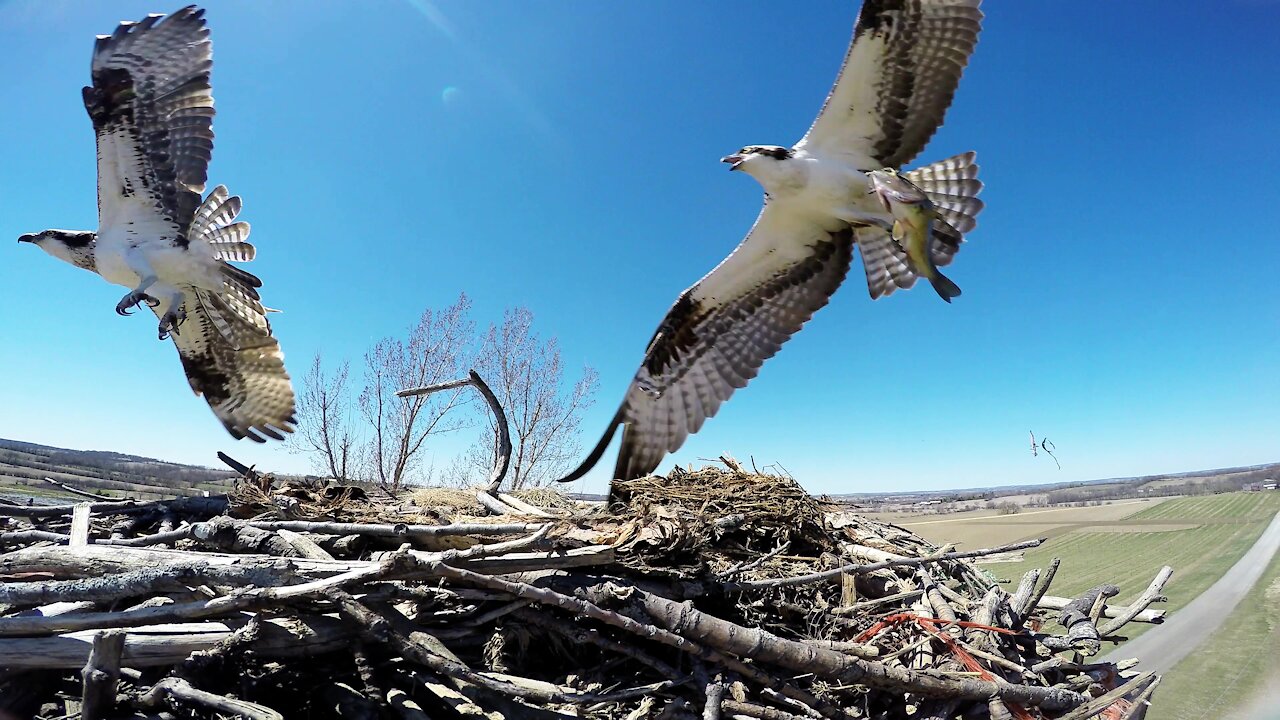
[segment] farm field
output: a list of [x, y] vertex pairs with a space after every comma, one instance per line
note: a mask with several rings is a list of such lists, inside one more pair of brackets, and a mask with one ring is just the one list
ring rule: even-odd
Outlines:
[[[999, 576], [1015, 579], [1031, 568], [1045, 567], [1053, 556], [1063, 560], [1051, 590], [1054, 595], [1069, 596], [1117, 578], [1130, 578], [1130, 584], [1121, 587], [1120, 602], [1138, 595], [1163, 564], [1173, 566], [1174, 574], [1164, 590], [1169, 601], [1160, 607], [1172, 612], [1189, 602], [1225, 572], [1256, 540], [1276, 512], [1280, 510], [1280, 493], [1238, 493], [1178, 498], [1145, 508], [1117, 523], [1129, 526], [1120, 533], [1110, 522], [1100, 528], [1084, 527], [1052, 537], [1042, 546], [1027, 552], [1023, 562], [987, 566]], [[1125, 628], [1130, 637], [1138, 636], [1152, 626], [1137, 624]]]
[[1133, 500], [1119, 500], [1098, 506], [1026, 509], [1014, 514], [999, 514], [998, 510], [981, 510], [939, 515], [884, 513], [869, 513], [870, 517], [901, 526], [937, 544], [955, 543], [961, 549], [974, 549], [1039, 537], [1051, 537], [1089, 528], [1115, 527], [1127, 528], [1127, 519], [1139, 512], [1166, 502], [1168, 497]]
[[[1051, 591], [1053, 595], [1070, 596], [1119, 577], [1132, 579], [1121, 587], [1120, 603], [1137, 596], [1163, 564], [1174, 566], [1174, 574], [1164, 590], [1169, 601], [1158, 607], [1175, 612], [1210, 586], [1250, 548], [1280, 507], [1280, 493], [1239, 493], [1179, 498], [1148, 507], [1119, 522], [1130, 527], [1120, 536], [1110, 521], [1100, 528], [1086, 527], [1053, 537], [1043, 546], [1028, 552], [1023, 562], [988, 566], [997, 575], [1015, 580], [1028, 569], [1045, 566], [1053, 556], [1063, 559]], [[1149, 717], [1153, 720], [1228, 716], [1264, 688], [1276, 673], [1272, 659], [1280, 644], [1276, 629], [1280, 619], [1280, 567], [1276, 562], [1203, 651], [1189, 657], [1168, 674], [1157, 693]], [[1154, 626], [1133, 623], [1124, 630], [1129, 637], [1136, 637]], [[1207, 705], [1216, 705], [1217, 711], [1205, 715]]]

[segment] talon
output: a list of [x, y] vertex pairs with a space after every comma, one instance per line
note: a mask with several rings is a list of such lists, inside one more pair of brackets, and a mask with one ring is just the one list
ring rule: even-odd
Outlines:
[[165, 314], [162, 318], [158, 328], [160, 340], [168, 339], [171, 335], [176, 336], [180, 335], [178, 328], [186, 319], [186, 312], [180, 308], [175, 310], [171, 310]]
[[155, 307], [159, 305], [159, 300], [143, 293], [136, 291], [132, 291], [125, 296], [117, 305], [115, 310], [118, 315], [124, 316], [128, 316], [132, 314], [131, 310], [138, 307], [140, 304], [145, 302], [149, 307]]

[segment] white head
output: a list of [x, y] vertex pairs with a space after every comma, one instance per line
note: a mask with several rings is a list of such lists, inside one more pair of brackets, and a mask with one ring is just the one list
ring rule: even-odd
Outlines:
[[50, 255], [69, 263], [85, 269], [94, 269], [94, 243], [96, 239], [96, 233], [89, 231], [76, 231], [56, 229], [50, 229], [34, 234], [25, 234], [19, 237], [18, 241], [34, 244]]
[[731, 171], [741, 170], [755, 178], [769, 191], [775, 190], [780, 184], [797, 182], [798, 165], [793, 162], [794, 151], [786, 147], [765, 145], [745, 146], [735, 153], [722, 158], [720, 162], [729, 163]]

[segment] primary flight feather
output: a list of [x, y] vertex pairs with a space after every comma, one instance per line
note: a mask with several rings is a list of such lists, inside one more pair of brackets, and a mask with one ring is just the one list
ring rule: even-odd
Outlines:
[[115, 307], [122, 316], [145, 304], [157, 314], [159, 339], [173, 339], [193, 392], [203, 396], [231, 435], [256, 441], [279, 440], [294, 430], [295, 399], [278, 341], [273, 337], [259, 293], [260, 279], [228, 262], [253, 260], [256, 249], [248, 243], [249, 224], [237, 219], [242, 201], [220, 186], [203, 196], [213, 144], [212, 52], [203, 10], [188, 7], [166, 16], [151, 15], [139, 22], [122, 22], [113, 34], [97, 37], [91, 63], [92, 85], [83, 89], [84, 104], [93, 125], [97, 140], [99, 229], [95, 231], [47, 230], [18, 238], [36, 245], [49, 254], [131, 290]]
[[[913, 286], [920, 274], [901, 241], [893, 237], [895, 216], [871, 189], [869, 171], [901, 167], [919, 154], [941, 123], [981, 30], [980, 0], [865, 0], [837, 81], [809, 132], [793, 147], [752, 144], [722, 159], [758, 180], [765, 190], [765, 205], [746, 238], [722, 263], [680, 295], [649, 343], [645, 357], [607, 431], [586, 460], [561, 481], [579, 479], [599, 460], [617, 429], [622, 426], [622, 439], [613, 479], [630, 479], [652, 473], [665, 455], [678, 449], [737, 389], [745, 386], [764, 363], [824, 305], [846, 277], [857, 245], [872, 299]], [[916, 242], [928, 250], [933, 266], [948, 265], [982, 207], [975, 157], [971, 151], [901, 175], [927, 196], [929, 239]]]

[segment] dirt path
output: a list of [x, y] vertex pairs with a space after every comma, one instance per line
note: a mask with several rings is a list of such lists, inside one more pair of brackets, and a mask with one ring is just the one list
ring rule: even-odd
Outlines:
[[1113, 661], [1134, 657], [1141, 659], [1141, 669], [1165, 673], [1193, 651], [1222, 625], [1240, 601], [1256, 583], [1280, 547], [1280, 512], [1272, 521], [1252, 547], [1216, 582], [1184, 607], [1171, 615], [1166, 622], [1104, 657], [1104, 661]]

